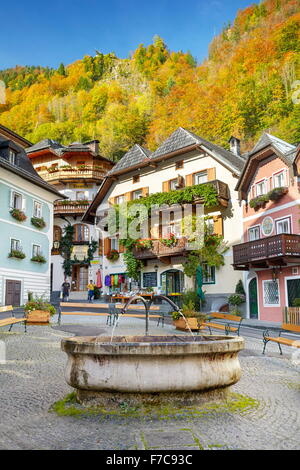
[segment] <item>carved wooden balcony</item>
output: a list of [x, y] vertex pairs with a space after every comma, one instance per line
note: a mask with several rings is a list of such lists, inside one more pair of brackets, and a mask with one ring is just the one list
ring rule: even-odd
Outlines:
[[252, 268], [267, 268], [271, 266], [285, 266], [290, 263], [300, 263], [300, 235], [292, 234], [280, 234], [245, 243], [240, 244], [233, 246], [233, 265], [235, 270], [248, 270]]
[[54, 216], [62, 215], [67, 216], [67, 215], [76, 216], [83, 215], [86, 211], [90, 205], [91, 201], [84, 202], [76, 201], [63, 201], [63, 203], [58, 202], [54, 204]]
[[148, 249], [141, 249], [135, 248], [133, 252], [136, 259], [142, 260], [160, 258], [174, 256], [181, 256], [185, 254], [187, 250], [187, 242], [185, 238], [182, 238], [177, 240], [176, 246], [167, 246], [159, 240], [152, 240], [152, 248]]
[[74, 167], [67, 169], [62, 169], [47, 171], [40, 171], [38, 172], [41, 178], [48, 182], [56, 182], [65, 181], [63, 182], [72, 181], [84, 181], [88, 180], [92, 182], [95, 181], [103, 180], [106, 174], [106, 171], [91, 166], [84, 169], [79, 169], [81, 168]]

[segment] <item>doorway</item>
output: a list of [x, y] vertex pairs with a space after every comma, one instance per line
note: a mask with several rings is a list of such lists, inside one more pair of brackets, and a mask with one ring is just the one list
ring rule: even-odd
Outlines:
[[6, 284], [5, 305], [20, 306], [21, 302], [21, 281], [10, 280], [6, 280]]
[[73, 265], [72, 270], [72, 291], [85, 291], [87, 290], [88, 278], [88, 266]]
[[249, 308], [250, 318], [254, 319], [258, 319], [258, 305], [257, 286], [257, 279], [255, 276], [250, 282], [248, 287], [249, 297]]
[[174, 270], [169, 270], [162, 273], [161, 276], [161, 281], [162, 291], [167, 295], [169, 295], [173, 293], [180, 293], [183, 291], [184, 281], [184, 276], [182, 271], [177, 270], [173, 269]]

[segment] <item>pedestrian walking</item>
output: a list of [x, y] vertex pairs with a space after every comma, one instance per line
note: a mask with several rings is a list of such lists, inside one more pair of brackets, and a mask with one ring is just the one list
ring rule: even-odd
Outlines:
[[69, 302], [69, 297], [70, 287], [71, 287], [69, 282], [68, 282], [66, 278], [65, 279], [62, 285], [62, 293], [63, 301]]

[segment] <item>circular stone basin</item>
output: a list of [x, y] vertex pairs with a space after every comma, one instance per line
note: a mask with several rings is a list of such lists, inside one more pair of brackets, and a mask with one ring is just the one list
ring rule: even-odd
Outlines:
[[201, 395], [209, 393], [210, 398], [218, 389], [224, 397], [224, 390], [239, 380], [241, 375], [241, 370], [238, 358], [238, 352], [245, 347], [243, 337], [204, 336], [115, 336], [111, 342], [111, 337], [100, 337], [78, 337], [63, 339], [61, 344], [68, 357], [65, 375], [68, 384], [77, 390], [77, 398], [83, 403], [87, 401], [95, 401], [99, 404], [106, 404], [107, 400], [120, 401], [125, 399], [136, 402], [152, 402], [159, 397], [159, 403], [170, 394], [177, 398], [184, 397], [185, 401], [194, 402], [201, 401]]

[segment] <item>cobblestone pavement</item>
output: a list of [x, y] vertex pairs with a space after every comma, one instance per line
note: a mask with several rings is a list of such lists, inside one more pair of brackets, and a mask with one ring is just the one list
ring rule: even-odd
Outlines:
[[[6, 363], [0, 363], [0, 399], [1, 407], [0, 440], [0, 449], [173, 449], [185, 450], [201, 449], [299, 449], [300, 429], [300, 381], [299, 377], [300, 365], [291, 358], [293, 350], [283, 346], [284, 356], [279, 356], [277, 344], [268, 344], [266, 356], [262, 356], [262, 339], [246, 337], [246, 349], [239, 354], [243, 373], [240, 382], [231, 388], [233, 392], [251, 397], [257, 401], [257, 406], [243, 411], [226, 409], [221, 412], [216, 408], [200, 415], [181, 414], [156, 417], [108, 415], [59, 416], [53, 412], [49, 412], [49, 408], [55, 401], [60, 400], [71, 391], [64, 378], [64, 371], [66, 356], [60, 349], [60, 342], [63, 337], [73, 336], [70, 333], [40, 326], [28, 326], [28, 331], [25, 335], [22, 325], [15, 325], [11, 333], [0, 329], [0, 341], [6, 345]], [[117, 334], [144, 334], [144, 323], [138, 320], [135, 325], [126, 322], [118, 327]], [[162, 329], [158, 328], [151, 322], [150, 334], [174, 334], [174, 327], [167, 325]], [[102, 334], [111, 334], [111, 328], [107, 328], [102, 320]]]

